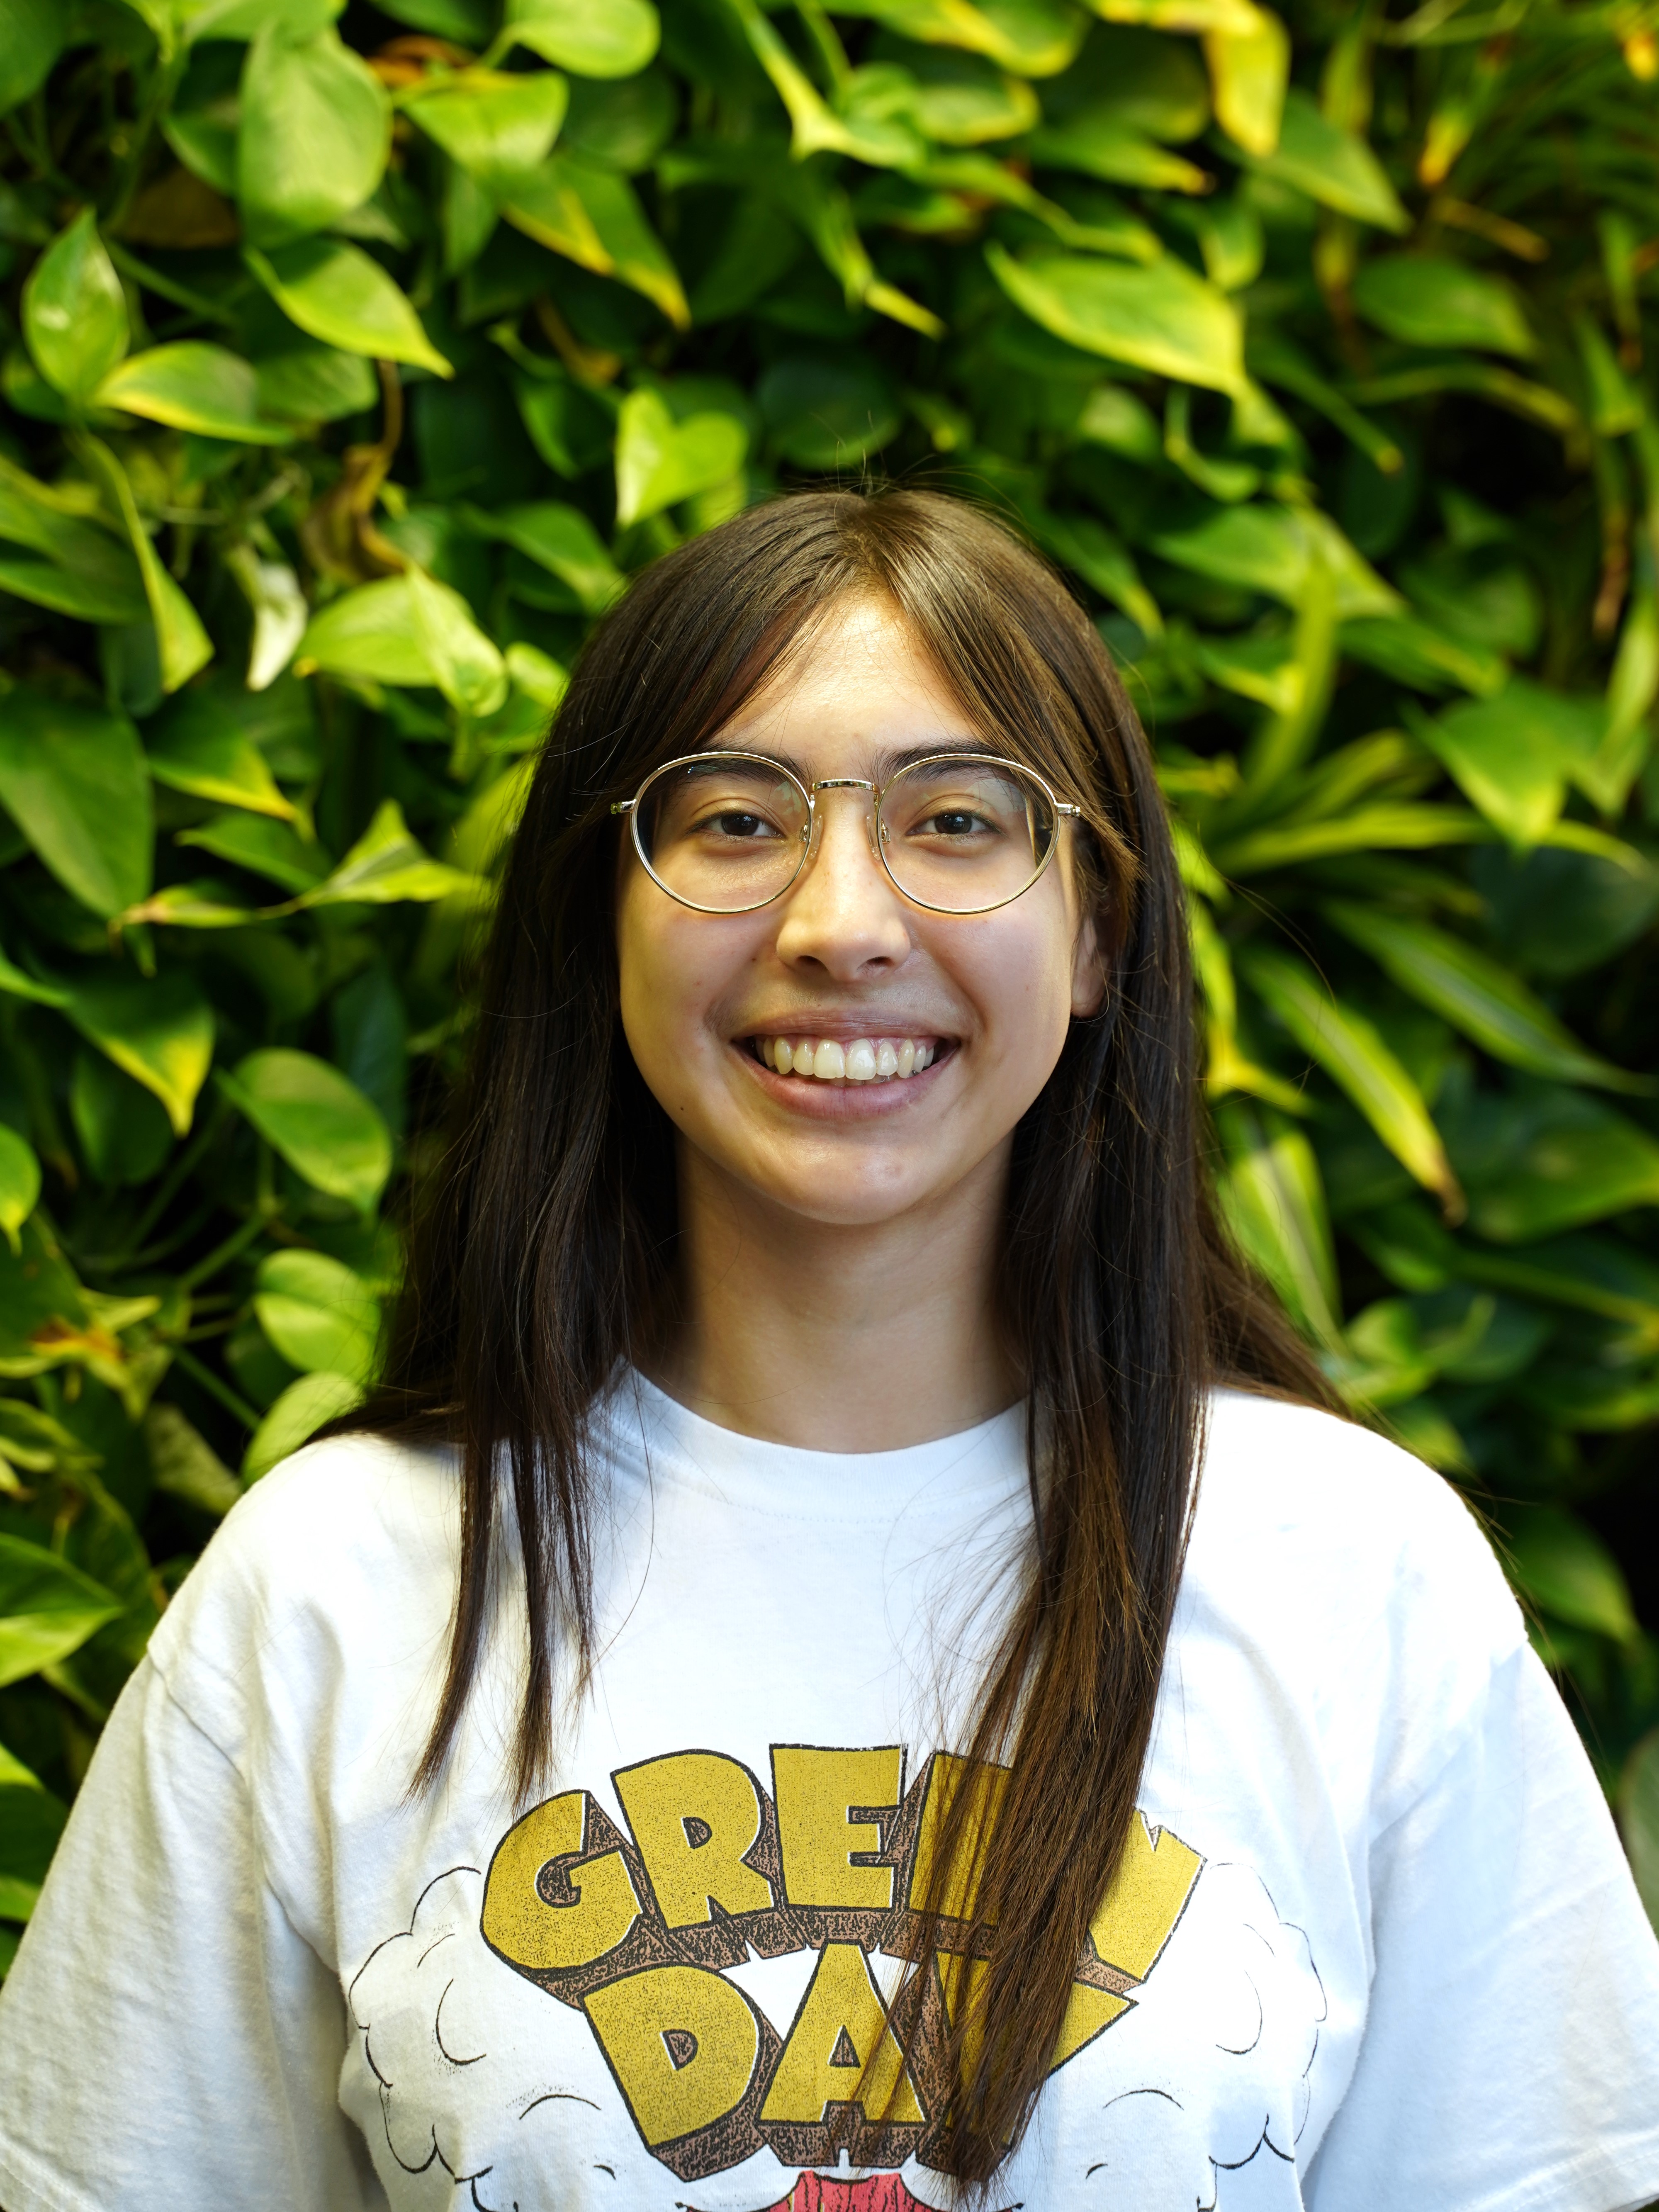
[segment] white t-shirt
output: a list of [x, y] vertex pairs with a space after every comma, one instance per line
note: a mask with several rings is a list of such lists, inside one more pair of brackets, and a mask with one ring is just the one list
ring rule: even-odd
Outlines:
[[[902, 1972], [903, 1911], [956, 1767], [933, 1753], [963, 1695], [1028, 1526], [1020, 1413], [914, 1449], [854, 1457], [793, 1451], [722, 1431], [631, 1379], [599, 1419], [605, 1500], [596, 1544], [600, 1659], [590, 1696], [563, 1715], [548, 1800], [528, 1809], [503, 1793], [523, 1647], [510, 1561], [493, 1650], [442, 1785], [408, 1794], [445, 1656], [457, 1554], [457, 1486], [451, 1456], [349, 1438], [302, 1451], [237, 1506], [171, 1607], [107, 1729], [0, 2005], [0, 2200], [9, 2212], [491, 2209], [495, 2212], [906, 2212], [951, 2201], [925, 2154], [938, 2086], [905, 2075], [879, 2006]], [[1659, 2197], [1659, 1958], [1590, 1770], [1474, 1521], [1441, 1480], [1378, 1437], [1314, 1411], [1230, 1394], [1216, 1401], [1194, 1534], [1126, 1870], [1097, 1917], [1056, 2065], [992, 2207], [1231, 2212], [1620, 2212]], [[824, 2107], [845, 2106], [868, 2068], [889, 2119], [826, 2174]]]

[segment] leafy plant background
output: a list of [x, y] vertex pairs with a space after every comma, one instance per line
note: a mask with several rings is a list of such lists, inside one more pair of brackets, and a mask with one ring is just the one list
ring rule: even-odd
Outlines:
[[1226, 1209], [1354, 1405], [1466, 1486], [1499, 1535], [1659, 1910], [1659, 1570], [1647, 1533], [1659, 1392], [1659, 1104], [1656, 1101], [1659, 431], [1652, 274], [1659, 265], [1659, 10], [1634, 0], [1301, 0], [1281, 14], [1232, 0], [8, 0], [0, 92], [0, 1968], [9, 1959], [102, 1720], [190, 1560], [243, 1489], [362, 1389], [399, 1253], [385, 1207], [418, 1156], [466, 1028], [458, 975], [530, 762], [587, 626], [641, 563], [778, 486], [888, 474], [990, 497], [1071, 574], [1155, 732], [1191, 890]]

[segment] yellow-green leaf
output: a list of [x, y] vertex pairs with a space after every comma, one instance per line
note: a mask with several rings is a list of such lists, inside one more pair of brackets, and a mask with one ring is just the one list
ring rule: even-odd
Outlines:
[[1534, 994], [1504, 966], [1478, 949], [1426, 922], [1348, 901], [1335, 901], [1324, 909], [1338, 929], [1373, 957], [1400, 987], [1434, 1010], [1497, 1059], [1559, 1081], [1630, 1091], [1650, 1090], [1650, 1083], [1587, 1051]]
[[1517, 1504], [1504, 1510], [1506, 1547], [1515, 1577], [1527, 1595], [1551, 1616], [1571, 1626], [1589, 1629], [1624, 1643], [1637, 1633], [1637, 1624], [1624, 1574], [1605, 1546], [1577, 1516], [1559, 1506]]
[[509, 0], [506, 25], [517, 42], [530, 48], [544, 58], [582, 76], [609, 79], [631, 76], [651, 63], [660, 44], [660, 23], [656, 8], [647, 0]]
[[1301, 1129], [1270, 1109], [1251, 1107], [1231, 1099], [1216, 1109], [1225, 1162], [1218, 1192], [1224, 1218], [1241, 1252], [1275, 1290], [1298, 1326], [1318, 1342], [1334, 1347], [1340, 1343], [1336, 1268], [1323, 1190], [1312, 1147]]
[[211, 698], [204, 698], [199, 707], [187, 693], [152, 732], [148, 754], [151, 775], [161, 785], [198, 797], [292, 821], [299, 818], [297, 808], [282, 793], [262, 752], [244, 733], [225, 721]]
[[613, 277], [650, 300], [678, 329], [689, 329], [691, 318], [680, 279], [665, 248], [648, 223], [629, 181], [571, 154], [555, 153], [532, 174], [514, 179], [503, 212], [511, 223], [539, 243], [598, 274]]
[[189, 1133], [195, 1103], [211, 1063], [215, 1030], [213, 1012], [193, 978], [174, 970], [149, 980], [130, 972], [78, 981], [69, 987], [64, 1010], [76, 1029], [113, 1062], [161, 1100], [177, 1137]]
[[9, 1126], [0, 1122], [0, 1229], [15, 1255], [21, 1253], [20, 1229], [33, 1212], [39, 1197], [41, 1179], [40, 1164], [30, 1144]]
[[1239, 955], [1244, 975], [1291, 1035], [1348, 1095], [1384, 1143], [1419, 1183], [1434, 1191], [1449, 1208], [1462, 1212], [1462, 1195], [1438, 1132], [1417, 1084], [1371, 1022], [1352, 1005], [1335, 999], [1304, 963], [1281, 951], [1255, 945]]
[[366, 831], [327, 878], [301, 893], [295, 903], [303, 908], [337, 904], [386, 904], [408, 901], [429, 902], [474, 888], [474, 878], [431, 857], [411, 835], [396, 800], [382, 800]]
[[1247, 152], [1261, 158], [1272, 155], [1278, 145], [1288, 81], [1291, 51], [1290, 37], [1279, 16], [1263, 8], [1255, 10], [1255, 21], [1247, 29], [1219, 28], [1207, 33], [1204, 43], [1213, 88], [1216, 120], [1225, 133]]
[[291, 321], [309, 336], [340, 350], [422, 367], [443, 378], [453, 375], [452, 365], [430, 344], [413, 305], [380, 264], [360, 249], [340, 240], [316, 238], [282, 246], [267, 254], [249, 247], [245, 257], [252, 272]]
[[405, 574], [416, 635], [441, 692], [459, 712], [476, 717], [488, 716], [505, 703], [509, 686], [505, 664], [496, 646], [475, 623], [459, 595], [439, 585], [413, 563]]
[[1243, 387], [1243, 335], [1238, 313], [1226, 296], [1171, 255], [1146, 268], [1061, 252], [1040, 252], [1018, 260], [994, 240], [986, 249], [987, 262], [1006, 295], [1032, 319], [1072, 345], [1162, 375], [1232, 393]]
[[0, 1534], [0, 1687], [66, 1658], [99, 1629], [125, 1609], [110, 1591], [54, 1553], [12, 1535]]
[[302, 1374], [328, 1370], [359, 1382], [368, 1382], [375, 1361], [380, 1320], [380, 1304], [368, 1284], [349, 1267], [319, 1252], [292, 1249], [270, 1254], [261, 1263], [256, 1277], [254, 1309], [262, 1329], [283, 1358]]
[[565, 118], [570, 94], [566, 79], [553, 70], [513, 75], [472, 68], [418, 87], [399, 102], [403, 109], [453, 161], [489, 189], [505, 189], [521, 173], [535, 168], [550, 153]]
[[1364, 264], [1354, 280], [1352, 295], [1360, 313], [1378, 328], [1403, 343], [1428, 347], [1497, 351], [1529, 358], [1537, 349], [1518, 297], [1512, 287], [1498, 276], [1441, 256], [1402, 253], [1386, 255]]
[[1326, 118], [1312, 95], [1293, 86], [1285, 96], [1278, 145], [1270, 154], [1248, 156], [1261, 172], [1303, 192], [1322, 205], [1367, 224], [1398, 234], [1410, 228], [1410, 219], [1375, 154], [1364, 141]]
[[747, 432], [742, 422], [725, 412], [704, 411], [677, 422], [665, 399], [653, 388], [632, 392], [623, 404], [618, 421], [616, 454], [618, 525], [624, 526], [729, 479], [742, 466], [747, 449]]
[[123, 520], [142, 578], [155, 632], [164, 691], [174, 691], [213, 659], [213, 645], [191, 602], [158, 557], [146, 528], [127, 474], [112, 452], [99, 440], [82, 434], [77, 447], [103, 485], [112, 505]]
[[362, 1386], [353, 1378], [324, 1370], [302, 1376], [283, 1392], [264, 1415], [249, 1443], [241, 1467], [243, 1485], [252, 1485], [303, 1445], [321, 1426], [349, 1411], [362, 1400]]
[[248, 237], [257, 246], [271, 246], [324, 228], [368, 201], [380, 183], [390, 145], [391, 109], [386, 91], [362, 60], [330, 28], [296, 42], [280, 24], [268, 24], [252, 41], [242, 71], [236, 191]]
[[1468, 797], [1513, 845], [1524, 851], [1544, 839], [1559, 821], [1568, 779], [1595, 756], [1603, 726], [1604, 711], [1600, 699], [1578, 699], [1516, 677], [1495, 696], [1460, 703], [1433, 720], [1417, 722], [1416, 732], [1443, 763]]
[[837, 14], [874, 18], [904, 37], [922, 44], [956, 47], [983, 56], [1018, 76], [1029, 78], [1051, 77], [1066, 70], [1075, 58], [1089, 27], [1087, 16], [1069, 0], [838, 0]]
[[104, 379], [94, 394], [95, 404], [203, 435], [244, 444], [280, 444], [292, 438], [292, 428], [261, 418], [259, 380], [251, 362], [224, 348], [197, 341], [183, 341], [155, 348], [129, 357]]
[[93, 210], [85, 208], [40, 256], [23, 288], [22, 311], [24, 334], [38, 369], [49, 385], [71, 401], [86, 401], [126, 351], [130, 339], [127, 309], [119, 279], [98, 234]]
[[509, 544], [571, 587], [586, 613], [599, 613], [614, 602], [624, 586], [622, 574], [586, 516], [573, 507], [557, 501], [541, 501], [489, 511], [470, 507], [464, 510], [473, 530]]
[[1307, 599], [1312, 571], [1322, 568], [1334, 578], [1336, 617], [1340, 620], [1397, 612], [1402, 603], [1331, 520], [1318, 510], [1286, 507], [1256, 502], [1215, 509], [1194, 525], [1156, 532], [1149, 542], [1161, 556], [1215, 580], [1244, 587], [1297, 607]]

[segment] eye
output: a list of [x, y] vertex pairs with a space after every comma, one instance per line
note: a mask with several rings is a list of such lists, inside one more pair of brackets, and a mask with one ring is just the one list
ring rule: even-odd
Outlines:
[[762, 815], [753, 811], [732, 809], [713, 812], [702, 817], [696, 826], [702, 834], [738, 842], [751, 842], [778, 837], [781, 834], [776, 826]]
[[983, 816], [964, 808], [939, 808], [915, 824], [910, 834], [957, 839], [965, 838], [990, 830], [994, 827]]

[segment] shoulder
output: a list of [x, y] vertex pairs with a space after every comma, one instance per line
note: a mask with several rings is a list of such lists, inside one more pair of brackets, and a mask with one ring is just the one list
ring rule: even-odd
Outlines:
[[1328, 1413], [1272, 1398], [1225, 1391], [1213, 1399], [1182, 1600], [1187, 1631], [1270, 1673], [1344, 1759], [1369, 1744], [1374, 1807], [1411, 1790], [1480, 1717], [1496, 1669], [1525, 1644], [1524, 1622], [1490, 1544], [1469, 1505], [1443, 1478], [1386, 1438]]
[[443, 1633], [453, 1601], [459, 1543], [459, 1485], [454, 1453], [444, 1449], [418, 1449], [371, 1435], [351, 1435], [309, 1445], [275, 1468], [234, 1506], [173, 1601], [151, 1640], [150, 1655], [172, 1694], [228, 1755], [237, 1758], [254, 1685], [282, 1674], [295, 1686], [308, 1677], [316, 1691], [366, 1651], [388, 1661], [427, 1647]]

